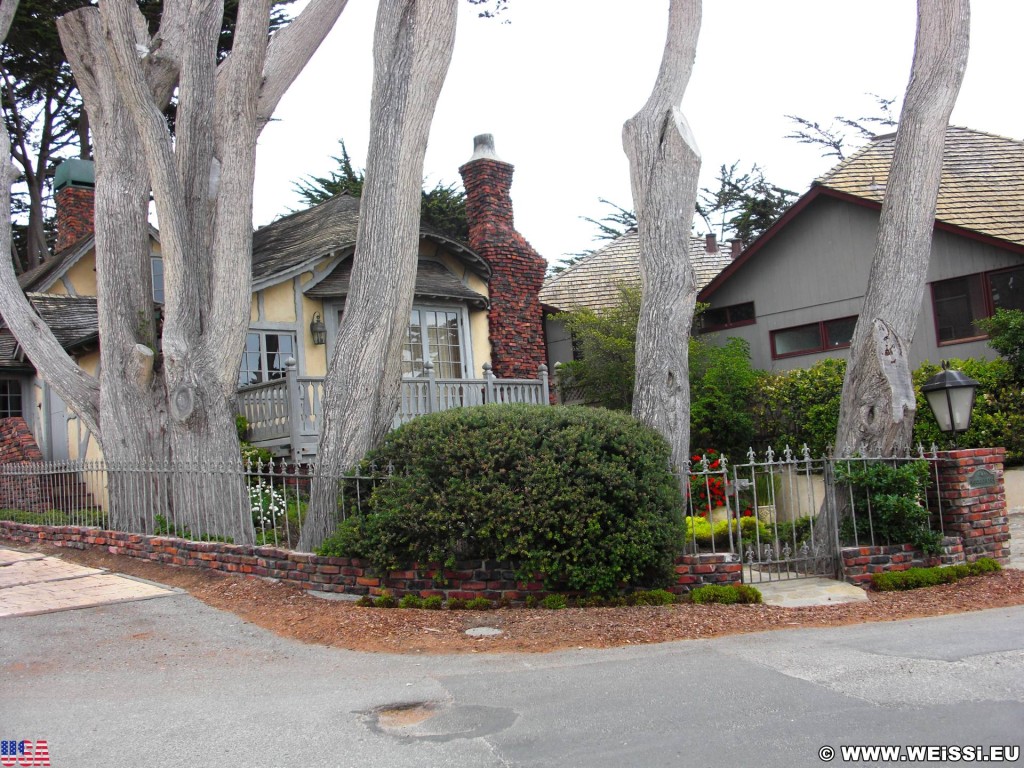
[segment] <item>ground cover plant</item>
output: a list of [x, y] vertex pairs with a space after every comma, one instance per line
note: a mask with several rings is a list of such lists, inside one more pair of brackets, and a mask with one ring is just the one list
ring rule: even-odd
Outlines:
[[661, 586], [669, 581], [674, 557], [682, 545], [682, 499], [676, 479], [669, 469], [669, 449], [662, 437], [625, 414], [584, 407], [553, 408], [519, 405], [492, 405], [452, 410], [421, 417], [390, 433], [366, 462], [393, 463], [397, 470], [391, 481], [374, 487], [363, 516], [349, 519], [318, 552], [328, 555], [365, 557], [382, 570], [412, 563], [453, 565], [460, 560], [487, 559], [513, 563], [521, 577], [544, 573], [547, 588], [605, 595], [633, 586]]
[[914, 568], [902, 571], [891, 571], [872, 575], [872, 586], [876, 591], [899, 591], [952, 583], [968, 577], [1001, 570], [1002, 566], [996, 560], [989, 558], [980, 558], [974, 562], [944, 567]]
[[759, 590], [747, 585], [740, 584], [738, 585], [705, 585], [690, 591], [691, 602], [698, 604], [762, 604], [762, 596]]

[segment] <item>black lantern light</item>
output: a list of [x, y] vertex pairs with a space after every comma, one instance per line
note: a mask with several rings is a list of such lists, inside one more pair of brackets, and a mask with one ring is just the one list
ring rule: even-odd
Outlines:
[[921, 388], [942, 432], [951, 433], [954, 446], [957, 433], [965, 432], [970, 426], [971, 416], [979, 383], [960, 371], [949, 368], [949, 363], [944, 361], [940, 372], [931, 377]]
[[314, 314], [310, 326], [310, 331], [314, 345], [324, 345], [326, 341], [326, 327], [322, 320], [319, 312]]

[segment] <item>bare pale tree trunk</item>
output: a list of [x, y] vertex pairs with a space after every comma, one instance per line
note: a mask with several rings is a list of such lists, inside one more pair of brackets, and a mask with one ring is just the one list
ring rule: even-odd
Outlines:
[[341, 328], [325, 386], [324, 419], [309, 510], [299, 547], [310, 551], [334, 530], [337, 502], [337, 476], [355, 465], [387, 432], [398, 409], [401, 374], [401, 352], [406, 336], [413, 299], [419, 239], [420, 201], [424, 155], [436, 103], [450, 63], [456, 28], [457, 0], [382, 0], [379, 6], [374, 41], [374, 84], [371, 109], [371, 134], [350, 287]]
[[[138, 465], [169, 460], [203, 470], [225, 470], [198, 491], [192, 482], [151, 488], [154, 499], [170, 498], [169, 514], [180, 524], [247, 542], [253, 535], [247, 497], [238, 475], [239, 448], [231, 404], [248, 320], [251, 289], [251, 222], [256, 139], [286, 90], [336, 22], [347, 0], [311, 0], [298, 18], [267, 42], [271, 0], [240, 3], [231, 54], [218, 65], [215, 50], [222, 12], [220, 0], [165, 0], [159, 33], [152, 37], [133, 0], [101, 0], [99, 8], [84, 7], [57, 20], [62, 43], [74, 70], [95, 137], [96, 179], [96, 252], [101, 361], [99, 381], [87, 375], [66, 355], [25, 301], [11, 269], [0, 268], [0, 298], [12, 329], [39, 371], [96, 435], [108, 463]], [[164, 326], [159, 336], [153, 311], [148, 232], [148, 203], [151, 189], [158, 209], [165, 282]], [[112, 519], [133, 528], [143, 525], [120, 495], [123, 486], [112, 477]], [[178, 87], [177, 133], [172, 140], [161, 112]]]
[[843, 389], [835, 449], [837, 455], [891, 456], [904, 454], [910, 445], [916, 406], [907, 357], [919, 317], [930, 256], [946, 129], [966, 68], [969, 43], [969, 0], [919, 0], [917, 31], [912, 69], [901, 113], [864, 306], [857, 323]]
[[658, 77], [646, 105], [623, 126], [623, 144], [630, 163], [632, 191], [638, 226], [642, 300], [637, 333], [633, 415], [662, 434], [671, 445], [673, 466], [680, 477], [689, 454], [690, 406], [688, 344], [698, 288], [687, 250], [696, 201], [700, 161], [696, 142], [679, 107], [692, 71], [701, 20], [701, 0], [671, 0], [665, 49]]

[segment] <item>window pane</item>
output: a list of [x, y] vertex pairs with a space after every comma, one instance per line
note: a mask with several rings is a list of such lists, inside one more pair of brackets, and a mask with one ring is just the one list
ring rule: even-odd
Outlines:
[[423, 340], [420, 314], [419, 310], [412, 310], [406, 342], [403, 347], [402, 374], [406, 377], [418, 377], [423, 375]]
[[775, 355], [779, 356], [801, 352], [819, 351], [822, 347], [819, 325], [817, 323], [778, 331], [773, 333]]
[[856, 317], [851, 317], [825, 322], [825, 333], [828, 347], [836, 347], [847, 346], [851, 343], [857, 319]]
[[164, 303], [164, 276], [162, 259], [158, 258], [151, 258], [151, 264], [152, 286], [153, 301], [160, 304]]
[[290, 358], [295, 358], [295, 340], [294, 335], [259, 331], [251, 331], [247, 336], [239, 373], [239, 386], [254, 384], [270, 380], [283, 378], [286, 374], [286, 361]]
[[246, 343], [242, 358], [239, 376], [239, 386], [254, 384], [262, 381], [260, 370], [260, 333], [247, 333]]
[[975, 321], [986, 316], [982, 276], [977, 274], [933, 283], [933, 302], [938, 332], [938, 338], [940, 342], [974, 337], [982, 334], [975, 325]]
[[294, 356], [293, 340], [290, 335], [284, 334], [266, 333], [265, 337], [266, 345], [266, 380], [284, 378], [287, 367], [285, 362]]
[[755, 314], [753, 301], [729, 307], [729, 322], [735, 324], [747, 322], [751, 322], [755, 320]]
[[22, 409], [21, 384], [18, 380], [4, 379], [0, 381], [0, 418], [19, 417], [23, 415]]
[[989, 274], [989, 279], [993, 308], [1008, 309], [1024, 310], [1024, 268]]

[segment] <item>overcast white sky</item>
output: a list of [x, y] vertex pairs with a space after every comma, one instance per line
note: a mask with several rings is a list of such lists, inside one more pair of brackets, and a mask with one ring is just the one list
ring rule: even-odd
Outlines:
[[[499, 156], [516, 166], [512, 192], [517, 228], [549, 262], [592, 246], [594, 227], [579, 218], [606, 215], [599, 196], [632, 208], [627, 163], [621, 147], [621, 126], [646, 100], [661, 60], [668, 0], [511, 0], [507, 24], [477, 18], [477, 9], [462, 1], [455, 52], [434, 120], [424, 170], [428, 182], [461, 182], [457, 169], [471, 155], [474, 134], [492, 132]], [[826, 121], [839, 114], [856, 117], [875, 109], [871, 94], [902, 96], [909, 72], [915, 29], [915, 3], [911, 0], [705, 0], [696, 65], [682, 106], [703, 155], [701, 186], [711, 186], [720, 165], [740, 160], [744, 169], [759, 163], [769, 181], [801, 193], [836, 161], [784, 136], [793, 130], [786, 113]], [[342, 137], [357, 167], [363, 167], [368, 139], [375, 1], [351, 0], [334, 30], [284, 99], [258, 147], [254, 223], [259, 227], [300, 206], [291, 184], [299, 178], [332, 170]], [[1024, 3], [1019, 0], [973, 0], [970, 61], [952, 123], [1020, 139], [1024, 137], [1023, 67], [1021, 55]]]

